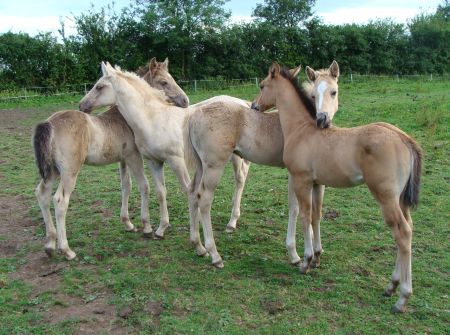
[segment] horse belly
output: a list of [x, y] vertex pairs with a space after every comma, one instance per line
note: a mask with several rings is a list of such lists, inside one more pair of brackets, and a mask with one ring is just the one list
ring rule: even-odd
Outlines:
[[110, 150], [110, 149], [106, 151], [102, 150], [95, 149], [91, 151], [87, 155], [86, 159], [85, 164], [90, 165], [104, 165], [111, 164], [117, 162], [121, 160], [121, 153], [115, 150]]
[[85, 164], [92, 165], [105, 165], [114, 163], [122, 160], [123, 156], [123, 152], [135, 144], [128, 141], [117, 141], [112, 139], [108, 136], [97, 136], [97, 138], [91, 142], [90, 146], [89, 146], [86, 159]]
[[314, 182], [321, 185], [325, 185], [330, 187], [341, 188], [346, 188], [356, 186], [364, 183], [364, 179], [363, 174], [360, 168], [351, 164], [346, 164], [342, 165], [336, 164], [331, 164], [326, 166], [322, 165], [319, 167], [313, 168], [313, 171], [315, 171], [313, 178]]
[[250, 149], [237, 147], [235, 151], [236, 154], [249, 161], [258, 164], [277, 167], [284, 167], [282, 150], [270, 150], [273, 148], [256, 148]]

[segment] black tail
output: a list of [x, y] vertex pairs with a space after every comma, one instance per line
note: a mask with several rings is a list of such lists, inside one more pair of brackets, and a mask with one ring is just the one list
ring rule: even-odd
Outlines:
[[40, 175], [45, 182], [54, 172], [54, 163], [51, 154], [51, 142], [52, 126], [48, 121], [43, 123], [39, 123], [35, 128], [33, 136], [33, 144], [35, 153], [36, 163], [38, 167]]
[[400, 200], [402, 204], [408, 207], [413, 208], [417, 207], [419, 200], [420, 182], [422, 166], [422, 151], [418, 144], [413, 140], [410, 137], [408, 142], [411, 154], [411, 172], [409, 178], [405, 187], [400, 197]]

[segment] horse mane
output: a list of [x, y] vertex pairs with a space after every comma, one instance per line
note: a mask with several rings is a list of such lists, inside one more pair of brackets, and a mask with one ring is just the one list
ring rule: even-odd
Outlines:
[[280, 72], [281, 75], [291, 83], [295, 90], [298, 96], [302, 102], [309, 114], [312, 118], [314, 120], [316, 120], [317, 113], [315, 105], [312, 100], [310, 96], [306, 91], [305, 88], [300, 86], [298, 81], [296, 77], [292, 76], [288, 68], [283, 67]]
[[167, 105], [173, 105], [168, 99], [164, 92], [155, 88], [151, 87], [144, 79], [140, 77], [135, 73], [121, 70], [118, 68], [116, 68], [117, 74], [139, 90], [143, 94], [146, 99], [148, 95], [150, 98], [154, 98]]
[[310, 99], [312, 99], [311, 97], [314, 86], [314, 84], [312, 82], [308, 81], [303, 81], [301, 85], [303, 89]]

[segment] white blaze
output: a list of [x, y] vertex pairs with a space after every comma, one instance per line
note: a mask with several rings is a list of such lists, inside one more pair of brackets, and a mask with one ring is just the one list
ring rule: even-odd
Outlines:
[[327, 82], [325, 81], [321, 81], [317, 88], [318, 96], [319, 94], [318, 106], [318, 110], [320, 111], [322, 107], [324, 95], [325, 90], [326, 92], [327, 86]]

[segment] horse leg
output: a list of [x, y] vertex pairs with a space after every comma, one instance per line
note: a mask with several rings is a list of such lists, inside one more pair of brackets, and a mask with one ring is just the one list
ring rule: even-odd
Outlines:
[[300, 264], [301, 260], [297, 252], [296, 247], [296, 224], [299, 213], [299, 208], [298, 201], [294, 190], [293, 179], [289, 173], [288, 186], [288, 193], [289, 213], [289, 217], [287, 233], [286, 242], [286, 246], [288, 253], [289, 259], [292, 265], [296, 265]]
[[312, 267], [320, 267], [320, 257], [323, 252], [321, 243], [320, 226], [320, 222], [322, 214], [322, 206], [325, 187], [322, 185], [313, 185], [312, 202], [312, 221], [313, 239], [313, 243], [314, 257], [311, 264]]
[[35, 194], [37, 198], [43, 217], [46, 229], [46, 236], [45, 251], [48, 256], [51, 257], [53, 256], [56, 248], [56, 230], [51, 216], [50, 207], [52, 187], [56, 178], [52, 175], [47, 181], [41, 180], [37, 187], [36, 186]]
[[302, 181], [303, 177], [301, 176], [299, 177], [293, 176], [294, 187], [300, 210], [300, 217], [302, 225], [304, 237], [304, 258], [303, 263], [300, 267], [300, 273], [305, 274], [308, 272], [313, 256], [312, 231], [311, 226], [312, 198], [312, 192], [313, 188], [312, 183]]
[[156, 194], [158, 200], [160, 212], [160, 223], [158, 228], [155, 234], [155, 238], [162, 239], [164, 235], [164, 231], [170, 226], [169, 221], [169, 216], [167, 206], [166, 194], [167, 194], [165, 183], [164, 173], [163, 168], [163, 162], [158, 161], [148, 160], [148, 165], [151, 171], [153, 180], [154, 181]]
[[233, 206], [231, 215], [230, 220], [226, 227], [226, 233], [233, 233], [236, 228], [238, 220], [240, 216], [240, 205], [244, 187], [246, 179], [250, 165], [249, 161], [245, 160], [234, 154], [232, 154], [231, 161], [233, 166], [235, 182], [235, 189], [232, 202]]
[[190, 241], [196, 249], [197, 256], [207, 256], [208, 254], [207, 250], [202, 244], [200, 236], [199, 227], [199, 210], [198, 197], [201, 179], [203, 171], [197, 171], [194, 176], [188, 195], [189, 206], [190, 220]]
[[147, 178], [144, 171], [144, 167], [142, 157], [137, 151], [134, 155], [127, 157], [126, 163], [137, 182], [139, 191], [141, 196], [141, 220], [143, 227], [143, 234], [145, 237], [149, 237], [152, 235], [153, 231], [149, 218], [149, 186]]
[[71, 260], [75, 258], [76, 254], [70, 248], [68, 244], [66, 233], [65, 220], [67, 210], [71, 194], [75, 186], [76, 181], [79, 169], [77, 169], [75, 173], [73, 169], [72, 171], [66, 171], [61, 173], [61, 179], [58, 187], [53, 197], [53, 199], [55, 210], [56, 224], [58, 239], [58, 248], [65, 256], [67, 260]]
[[129, 218], [128, 206], [129, 196], [131, 190], [132, 184], [131, 177], [129, 173], [126, 165], [124, 161], [121, 161], [119, 164], [120, 175], [122, 200], [121, 207], [121, 212], [120, 217], [122, 222], [125, 226], [126, 231], [136, 232], [137, 230], [131, 222]]
[[411, 255], [412, 226], [405, 217], [398, 203], [398, 200], [393, 199], [389, 202], [385, 201], [381, 203], [382, 211], [386, 223], [391, 229], [398, 248], [396, 262], [391, 281], [386, 290], [384, 295], [392, 295], [394, 292], [397, 286], [399, 286], [400, 292], [400, 297], [392, 309], [394, 313], [401, 313], [405, 311], [408, 300], [412, 293]]
[[199, 205], [200, 213], [201, 218], [206, 249], [211, 256], [212, 262], [213, 265], [218, 268], [223, 268], [223, 261], [217, 250], [214, 239], [211, 221], [211, 207], [214, 196], [214, 192], [223, 172], [224, 166], [203, 169], [204, 171], [201, 182], [202, 190], [197, 193], [199, 197], [198, 201]]
[[[399, 261], [398, 261], [400, 256], [399, 253], [400, 252], [398, 249], [396, 259], [395, 266], [391, 281], [386, 289], [384, 293], [385, 296], [391, 297], [395, 292], [397, 288], [399, 283], [400, 273]], [[409, 207], [401, 206], [401, 208], [403, 215], [408, 223], [411, 229], [413, 228], [413, 224], [411, 216]]]
[[189, 189], [190, 182], [190, 178], [188, 170], [186, 166], [186, 163], [183, 157], [172, 156], [167, 159], [167, 162], [169, 166], [174, 172], [182, 188], [182, 191], [186, 194], [188, 193]]

